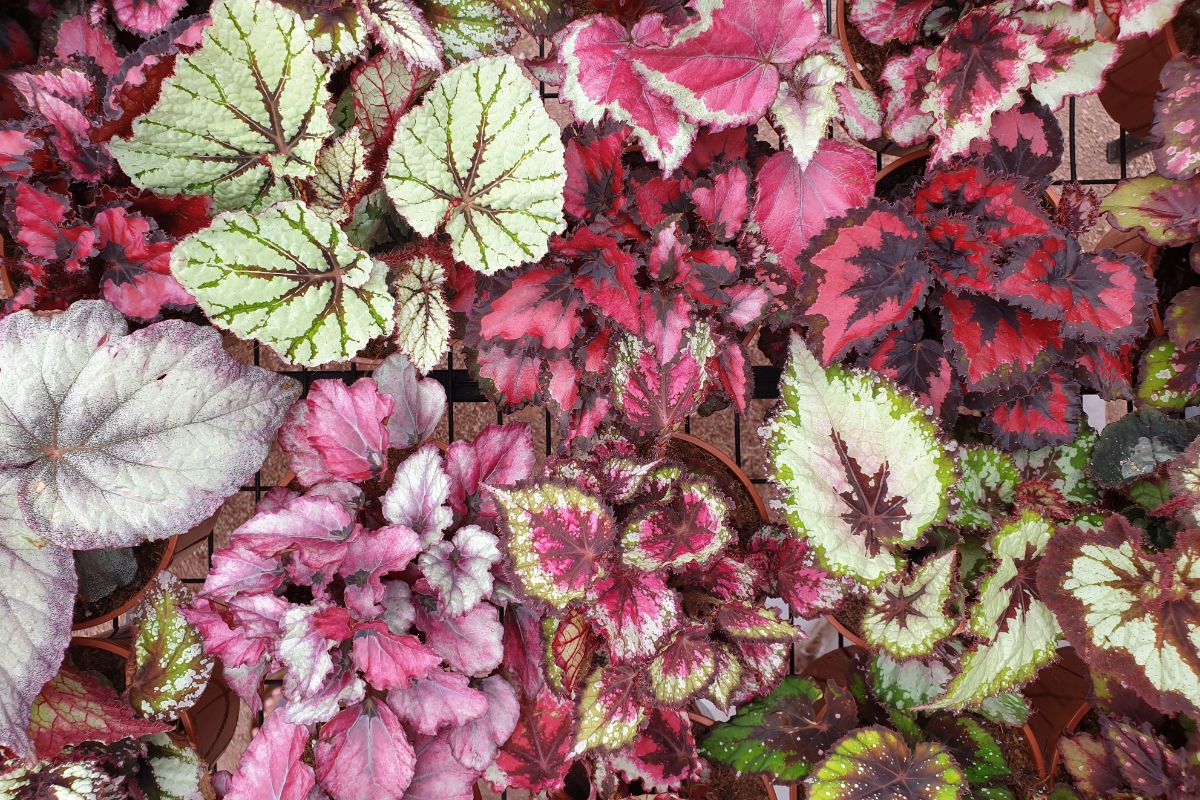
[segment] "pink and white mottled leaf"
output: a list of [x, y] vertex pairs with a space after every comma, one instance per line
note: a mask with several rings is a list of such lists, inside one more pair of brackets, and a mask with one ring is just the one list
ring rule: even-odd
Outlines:
[[861, 35], [868, 41], [877, 46], [882, 46], [894, 40], [906, 45], [914, 42], [921, 31], [922, 23], [934, 5], [934, 0], [851, 0], [848, 17]]
[[387, 574], [402, 572], [421, 551], [421, 541], [411, 529], [403, 526], [387, 526], [373, 532], [358, 528], [348, 543], [345, 556], [337, 568], [337, 572], [344, 580], [344, 600], [346, 607], [364, 619], [374, 618], [382, 611], [380, 604], [386, 604], [387, 589], [382, 580]]
[[730, 510], [728, 501], [707, 482], [695, 480], [679, 483], [676, 488], [677, 496], [671, 503], [654, 506], [634, 516], [627, 525], [621, 539], [622, 561], [646, 573], [664, 569], [677, 569], [693, 564], [703, 566], [712, 560], [735, 536], [725, 520]]
[[355, 528], [353, 517], [345, 505], [326, 496], [310, 493], [283, 499], [280, 506], [261, 511], [234, 531], [234, 537], [241, 546], [262, 557], [275, 557], [289, 551], [294, 554], [285, 567], [294, 582], [327, 582], [346, 555], [349, 540]]
[[334, 800], [356, 800], [367, 796], [402, 797], [412, 779], [415, 765], [415, 755], [400, 721], [389, 707], [373, 698], [367, 698], [360, 704], [345, 710], [323, 725], [313, 746], [314, 761], [321, 787]]
[[446, 505], [451, 487], [450, 480], [442, 466], [442, 456], [435, 445], [426, 445], [404, 461], [396, 471], [392, 484], [383, 498], [382, 507], [385, 518], [396, 525], [406, 527], [418, 534], [423, 548], [440, 540], [453, 518], [451, 509]]
[[635, 664], [621, 664], [597, 668], [587, 679], [579, 700], [579, 718], [572, 755], [577, 755], [593, 749], [611, 751], [624, 746], [635, 738], [646, 717], [646, 708], [640, 698], [642, 672]]
[[584, 607], [584, 615], [601, 635], [612, 658], [624, 661], [652, 655], [665, 638], [680, 623], [682, 612], [679, 594], [657, 575], [641, 573], [633, 570], [613, 570], [597, 579], [588, 593]]
[[489, 705], [487, 695], [469, 685], [469, 680], [465, 675], [439, 668], [405, 686], [398, 687], [387, 694], [387, 703], [400, 718], [421, 734], [432, 735], [446, 727], [457, 728], [486, 713]]
[[316, 782], [314, 771], [303, 759], [309, 738], [307, 727], [287, 723], [280, 712], [269, 715], [250, 743], [239, 762], [237, 769], [229, 783], [224, 800], [308, 800]]
[[420, 556], [419, 565], [423, 575], [437, 592], [439, 610], [450, 616], [459, 616], [471, 610], [483, 599], [491, 595], [493, 582], [491, 568], [500, 558], [497, 537], [474, 525], [467, 525], [457, 531], [452, 540], [432, 543]]
[[1030, 95], [1053, 111], [1060, 109], [1067, 96], [1082, 96], [1099, 92], [1103, 84], [1103, 76], [1118, 58], [1119, 51], [1116, 44], [1098, 39], [1095, 13], [1090, 8], [1080, 9], [1061, 2], [1044, 10], [1026, 9], [1016, 12], [1025, 32], [1032, 35], [1044, 57], [1030, 64]]
[[664, 330], [660, 336], [639, 337], [625, 336], [619, 341], [610, 373], [616, 407], [630, 426], [645, 434], [664, 435], [680, 429], [688, 415], [696, 411], [703, 400], [711, 380], [707, 364], [716, 352], [716, 344], [709, 325], [699, 321], [689, 329], [683, 339], [676, 345], [673, 330]]
[[671, 707], [680, 707], [701, 694], [708, 686], [715, 675], [717, 662], [717, 647], [711, 637], [711, 631], [705, 626], [690, 624], [678, 629], [656, 655], [647, 668], [651, 691], [658, 702]]
[[442, 735], [435, 737], [417, 736], [413, 742], [417, 760], [413, 779], [404, 795], [404, 800], [474, 800], [473, 788], [479, 776], [479, 771], [464, 767], [453, 755], [446, 737]]
[[373, 372], [372, 376], [380, 392], [391, 397], [393, 401], [393, 411], [387, 422], [390, 446], [397, 448], [414, 447], [428, 440], [433, 434], [445, 411], [446, 393], [440, 382], [432, 378], [420, 378], [410, 361], [401, 354], [392, 354]]
[[112, 0], [113, 13], [119, 25], [129, 31], [146, 37], [160, 32], [172, 21], [186, 3], [186, 0]]
[[305, 698], [314, 695], [323, 688], [334, 669], [334, 659], [331, 651], [350, 635], [349, 616], [345, 610], [337, 607], [293, 606], [283, 616], [280, 623], [284, 633], [276, 648], [276, 657], [288, 671], [285, 683], [285, 696], [291, 699]]
[[1200, 172], [1200, 60], [1181, 53], [1173, 57], [1163, 68], [1160, 74], [1161, 90], [1156, 99], [1152, 136], [1161, 143], [1154, 151], [1155, 162], [1158, 172], [1165, 177], [1177, 179], [1188, 179]]
[[934, 50], [918, 44], [910, 52], [892, 57], [881, 72], [881, 79], [884, 87], [884, 129], [888, 137], [898, 145], [906, 147], [918, 144], [927, 140], [935, 115], [921, 110], [924, 88], [933, 78], [926, 65]]
[[452, 443], [446, 452], [446, 472], [450, 479], [449, 504], [458, 515], [472, 513], [485, 519], [496, 515], [495, 504], [486, 489], [511, 485], [529, 476], [536, 463], [533, 449], [531, 428], [525, 423], [507, 423], [487, 426], [470, 442], [460, 440]]

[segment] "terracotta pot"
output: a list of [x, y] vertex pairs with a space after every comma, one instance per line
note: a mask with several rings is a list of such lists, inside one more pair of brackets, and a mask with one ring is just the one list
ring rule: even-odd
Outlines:
[[[214, 668], [206, 689], [194, 705], [180, 714], [180, 723], [189, 742], [206, 764], [213, 764], [228, 745], [236, 730], [240, 709], [240, 700], [224, 680], [219, 660]], [[69, 648], [94, 649], [112, 654], [128, 662], [131, 654], [128, 631], [122, 631], [119, 635], [107, 638], [72, 637]]]
[[875, 183], [877, 191], [880, 183], [884, 180], [898, 171], [914, 163], [923, 159], [928, 159], [930, 155], [930, 148], [922, 146], [910, 151], [891, 162], [887, 164], [877, 172], [875, 179]]
[[73, 623], [72, 630], [78, 631], [104, 624], [113, 620], [132, 610], [143, 597], [149, 586], [160, 572], [167, 568], [173, 559], [176, 550], [178, 537], [174, 536], [166, 540], [166, 546], [154, 570], [145, 583], [128, 599], [121, 605], [100, 616], [84, 619]]
[[719, 462], [745, 490], [752, 501], [759, 517], [765, 523], [770, 521], [769, 511], [765, 503], [760, 496], [754, 484], [745, 472], [728, 456], [721, 450], [698, 438], [684, 433], [677, 433], [672, 436], [673, 440], [700, 450]]
[[867, 648], [868, 646], [866, 641], [859, 633], [843, 622], [834, 614], [827, 614], [823, 617], [833, 628], [854, 646], [861, 648]]
[[[1180, 52], [1172, 26], [1169, 22], [1163, 29], [1153, 36], [1144, 35], [1120, 43], [1120, 56], [1105, 76], [1105, 83], [1099, 94], [1100, 102], [1111, 117], [1124, 129], [1140, 137], [1148, 135], [1153, 119], [1154, 98], [1161, 88], [1159, 77], [1162, 67], [1175, 55]], [[1102, 39], [1111, 39], [1115, 32], [1115, 27], [1101, 9], [1098, 0], [1093, 0], [1093, 7], [1096, 12], [1098, 33]]]
[[194, 547], [205, 542], [208, 536], [213, 532], [219, 511], [217, 513], [203, 521], [188, 531], [176, 537], [175, 551], [170, 563], [173, 563], [188, 553]]
[[1044, 779], [1051, 780], [1057, 768], [1059, 759], [1058, 743], [1062, 735], [1074, 731], [1091, 707], [1084, 701], [1093, 687], [1088, 670], [1070, 646], [1058, 649], [1058, 661], [1041, 671], [1033, 682], [1026, 687], [1023, 693], [1032, 706], [1032, 713], [1023, 730], [1030, 745], [1036, 767]]

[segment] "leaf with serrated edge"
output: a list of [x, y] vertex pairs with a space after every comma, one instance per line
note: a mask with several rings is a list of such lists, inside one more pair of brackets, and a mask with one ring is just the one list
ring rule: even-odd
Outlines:
[[132, 649], [132, 674], [128, 682], [129, 702], [141, 716], [152, 719], [175, 719], [180, 712], [192, 706], [206, 688], [214, 660], [204, 654], [201, 633], [179, 612], [179, 606], [191, 598], [182, 583], [169, 572], [161, 572], [151, 585], [133, 615], [136, 634]]
[[[799, 337], [793, 334], [790, 359], [781, 383], [782, 406], [762, 431], [776, 480], [786, 492], [782, 507], [793, 528], [810, 541], [825, 568], [838, 575], [851, 575], [873, 587], [898, 570], [901, 564], [893, 548], [916, 543], [928, 527], [944, 518], [948, 509], [948, 494], [955, 479], [955, 470], [928, 412], [890, 383], [866, 374], [835, 366], [824, 370]], [[841, 464], [850, 458], [868, 475], [887, 473], [889, 495], [903, 499], [902, 515], [882, 528], [897, 528], [898, 535], [880, 537], [876, 526], [866, 525], [860, 533], [846, 517], [854, 512], [845, 495], [853, 495], [847, 477], [830, 471], [830, 464]], [[870, 548], [872, 536], [891, 540], [874, 552]]]
[[355, 0], [355, 4], [362, 19], [373, 36], [392, 57], [403, 58], [411, 68], [424, 68], [439, 70], [442, 65], [442, 44], [428, 24], [420, 8], [411, 0]]
[[278, 5], [247, 0], [221, 0], [211, 8], [212, 25], [204, 31], [202, 47], [178, 60], [174, 75], [163, 82], [159, 99], [151, 111], [134, 122], [132, 139], [109, 141], [108, 148], [137, 186], [165, 194], [201, 194], [213, 196], [215, 209], [258, 208], [294, 195], [289, 183], [310, 176], [322, 141], [333, 132], [326, 109], [329, 72], [313, 52], [313, 43], [299, 16]]
[[35, 742], [38, 757], [44, 759], [55, 757], [65, 748], [90, 741], [111, 744], [127, 737], [135, 738], [170, 730], [169, 724], [139, 718], [106, 681], [95, 673], [82, 671], [64, 665], [56, 676], [44, 685], [33, 706], [27, 729]]
[[385, 265], [350, 244], [341, 229], [300, 202], [282, 202], [258, 214], [230, 211], [214, 219], [212, 226], [185, 239], [172, 250], [172, 273], [197, 301], [213, 323], [245, 338], [258, 339], [276, 350], [285, 360], [308, 367], [354, 357], [370, 340], [392, 331], [394, 300], [387, 290]]
[[400, 119], [391, 148], [384, 185], [395, 206], [418, 233], [429, 237], [442, 225], [450, 237], [455, 257], [477, 271], [489, 274], [541, 258], [547, 252], [550, 235], [564, 230], [563, 193], [565, 182], [564, 150], [558, 129], [512, 56], [473, 60], [441, 76], [421, 105]]
[[967, 788], [964, 774], [944, 747], [937, 743], [923, 742], [910, 749], [898, 732], [875, 726], [854, 731], [836, 743], [827, 757], [817, 767], [808, 783], [810, 800], [893, 800], [897, 798], [911, 798], [915, 800], [958, 800]]
[[646, 710], [638, 698], [640, 677], [640, 672], [636, 667], [627, 665], [596, 668], [585, 684], [579, 702], [579, 718], [573, 754], [580, 754], [591, 749], [614, 750], [633, 740], [645, 718]]
[[392, 286], [397, 298], [395, 340], [401, 352], [406, 354], [419, 372], [428, 373], [441, 359], [449, 348], [451, 323], [443, 289], [446, 278], [444, 268], [435, 259], [418, 254], [404, 264], [401, 273]]
[[949, 604], [953, 594], [956, 570], [957, 552], [952, 550], [928, 559], [917, 567], [911, 578], [893, 576], [870, 596], [870, 605], [863, 618], [862, 626], [863, 636], [870, 644], [882, 648], [899, 659], [930, 654], [936, 645], [953, 632], [959, 619], [950, 612]]
[[312, 179], [316, 205], [328, 211], [329, 215], [339, 222], [345, 222], [357, 201], [360, 193], [371, 176], [366, 163], [366, 152], [360, 128], [355, 127], [333, 140], [318, 154], [315, 173]]
[[1013, 501], [1021, 476], [1012, 456], [996, 448], [987, 446], [966, 447], [960, 450], [958, 459], [962, 476], [956, 487], [959, 504], [949, 520], [954, 524], [972, 528], [990, 528], [995, 521], [995, 514], [1006, 512]]

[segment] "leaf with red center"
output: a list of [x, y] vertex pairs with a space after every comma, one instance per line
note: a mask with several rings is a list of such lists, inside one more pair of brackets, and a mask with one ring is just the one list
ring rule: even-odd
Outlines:
[[431, 443], [420, 448], [396, 469], [392, 483], [382, 500], [382, 511], [385, 518], [396, 526], [407, 528], [417, 534], [423, 547], [428, 547], [441, 540], [444, 532], [453, 520], [453, 514], [447, 503], [451, 489], [450, 479], [443, 467], [441, 452]]
[[583, 328], [582, 310], [583, 298], [569, 269], [552, 258], [540, 265], [502, 277], [496, 291], [472, 314], [479, 317], [480, 334], [486, 342], [501, 344], [507, 348], [527, 344], [550, 350], [565, 350]]
[[610, 659], [625, 661], [651, 655], [680, 622], [681, 608], [679, 594], [657, 575], [640, 573], [633, 570], [614, 569], [596, 581], [589, 590], [584, 607], [584, 615], [601, 634]]
[[563, 788], [566, 774], [572, 762], [571, 756], [576, 722], [573, 703], [558, 698], [550, 691], [543, 691], [534, 699], [524, 699], [513, 735], [501, 749], [494, 765], [487, 771], [487, 777], [498, 790], [506, 788], [522, 789], [533, 793], [554, 792]]
[[936, 646], [953, 632], [959, 620], [951, 611], [951, 601], [954, 596], [957, 553], [953, 550], [939, 556], [932, 556], [914, 567], [911, 576], [894, 576], [869, 598], [869, 606], [863, 618], [862, 627], [864, 638], [873, 646], [882, 648], [899, 660], [930, 655]]
[[567, 695], [573, 695], [592, 667], [594, 654], [603, 641], [582, 612], [572, 611], [562, 618], [546, 617], [542, 623], [545, 646], [545, 668], [551, 683]]
[[709, 328], [704, 322], [698, 322], [688, 331], [688, 335], [672, 353], [670, 341], [660, 336], [650, 341], [629, 335], [620, 340], [610, 374], [615, 403], [626, 423], [641, 432], [656, 435], [678, 430], [687, 416], [698, 409], [710, 383], [708, 362], [715, 352], [715, 345]]
[[888, 377], [913, 392], [941, 418], [951, 424], [957, 417], [958, 406], [962, 399], [961, 383], [952, 366], [943, 344], [939, 340], [923, 338], [924, 326], [920, 319], [915, 319], [909, 325], [887, 334], [872, 353], [860, 360], [860, 364]]
[[1067, 443], [1074, 438], [1080, 413], [1080, 386], [1059, 371], [1052, 371], [1015, 396], [989, 403], [981, 429], [991, 434], [995, 442], [1001, 447], [1008, 450], [1031, 449]]
[[1041, 204], [1040, 198], [1019, 179], [993, 174], [975, 163], [958, 167], [929, 170], [924, 182], [914, 194], [912, 209], [919, 220], [928, 221], [940, 212], [977, 218], [982, 233], [1000, 247], [1006, 247], [1026, 236], [1044, 235], [1052, 230], [1051, 222]]
[[40, 168], [48, 157], [44, 151], [45, 143], [37, 133], [24, 129], [24, 126], [6, 126], [0, 129], [0, 183], [9, 183], [15, 180], [26, 181]]
[[690, 209], [690, 201], [684, 194], [684, 186], [682, 181], [674, 177], [666, 177], [655, 174], [634, 175], [631, 180], [636, 214], [645, 228], [656, 228], [673, 215], [687, 213]]
[[567, 176], [564, 194], [564, 206], [567, 213], [585, 222], [602, 219], [619, 211], [624, 207], [626, 200], [624, 180], [625, 170], [622, 159], [629, 130], [623, 126], [587, 126], [575, 131], [567, 141], [565, 159]]
[[730, 510], [728, 501], [708, 483], [697, 481], [686, 481], [677, 486], [678, 497], [669, 505], [659, 505], [646, 509], [627, 524], [621, 540], [622, 561], [645, 572], [681, 568], [691, 564], [704, 565], [711, 561], [732, 539], [733, 535], [725, 520]]
[[638, 666], [630, 664], [613, 665], [595, 668], [586, 681], [579, 701], [578, 712], [579, 718], [572, 755], [580, 754], [593, 749], [612, 751], [624, 746], [636, 737], [645, 720], [647, 710], [641, 698], [645, 676]]
[[728, 721], [717, 725], [701, 745], [701, 752], [708, 758], [746, 773], [768, 774], [782, 781], [793, 782], [803, 780], [840, 737], [853, 728], [858, 720], [858, 712], [854, 699], [848, 691], [831, 682], [823, 687], [806, 678], [790, 677], [784, 679], [769, 695], [744, 706]]
[[858, 729], [848, 734], [830, 748], [824, 760], [813, 769], [809, 784], [813, 796], [838, 800], [889, 800], [895, 798], [911, 798], [915, 800], [959, 800], [967, 789], [967, 781], [962, 770], [942, 745], [935, 742], [921, 742], [910, 748], [900, 734], [892, 730], [876, 726]]
[[6, 209], [12, 235], [18, 245], [31, 257], [45, 264], [61, 263], [64, 270], [80, 271], [86, 268], [86, 261], [98, 253], [96, 230], [79, 219], [69, 198], [33, 184], [20, 183], [9, 195], [9, 202]]
[[293, 407], [280, 433], [280, 444], [288, 455], [300, 481], [307, 486], [329, 480], [363, 481], [379, 475], [386, 464], [389, 440], [386, 419], [392, 412], [395, 403], [390, 396], [380, 393], [371, 378], [361, 378], [348, 388], [340, 379], [322, 379], [314, 382], [305, 400]]
[[976, 220], [965, 215], [937, 212], [930, 215], [926, 221], [928, 248], [926, 258], [943, 284], [954, 290], [964, 290], [990, 294], [994, 289], [994, 282], [999, 266], [1000, 248], [989, 238], [984, 236]]
[[1164, 66], [1159, 76], [1162, 87], [1156, 99], [1152, 137], [1161, 143], [1154, 152], [1157, 171], [1165, 177], [1177, 179], [1189, 178], [1200, 172], [1200, 121], [1200, 64], [1200, 60], [1179, 52]]
[[574, 284], [584, 301], [607, 317], [634, 333], [640, 329], [637, 313], [639, 290], [636, 282], [637, 262], [634, 257], [620, 249], [616, 240], [608, 236], [597, 235], [585, 226], [567, 238], [554, 240], [551, 246], [556, 255], [568, 260], [574, 279]]
[[971, 156], [980, 158], [983, 166], [990, 172], [1024, 178], [1043, 186], [1048, 183], [1052, 174], [1061, 162], [1064, 144], [1062, 131], [1053, 113], [1045, 106], [1027, 96], [1021, 105], [996, 113], [992, 118], [988, 136], [974, 141], [970, 148]]
[[355, 120], [368, 150], [366, 164], [373, 174], [381, 173], [385, 165], [388, 149], [394, 135], [397, 122], [411, 106], [429, 82], [427, 74], [411, 71], [401, 59], [381, 53], [354, 68], [350, 80], [350, 90]]
[[1045, 373], [1058, 358], [1063, 348], [1061, 323], [1055, 320], [1038, 320], [1027, 310], [981, 295], [965, 294], [959, 295], [946, 292], [940, 298], [945, 348], [971, 391], [989, 391], [996, 388], [1029, 381]]
[[634, 62], [638, 39], [654, 32], [653, 20], [640, 22], [629, 33], [619, 21], [607, 16], [593, 15], [572, 23], [558, 36], [559, 58], [564, 70], [562, 97], [569, 102], [577, 120], [599, 125], [606, 113], [614, 120], [629, 125], [648, 157], [660, 164], [665, 175], [680, 165], [691, 146], [697, 129], [679, 113], [671, 99], [651, 89]]
[[361, 704], [348, 708], [323, 725], [313, 746], [314, 761], [321, 786], [335, 800], [350, 800], [378, 793], [388, 796], [402, 797], [413, 776], [415, 756], [400, 721], [389, 707], [373, 698], [366, 698]]
[[1062, 335], [1117, 347], [1132, 342], [1144, 333], [1151, 305], [1156, 296], [1156, 288], [1144, 262], [1136, 255], [1107, 250], [1094, 254], [1082, 252], [1078, 241], [1072, 236], [1051, 235], [1037, 239], [1030, 239], [1018, 246], [997, 280], [996, 291], [1002, 298], [1028, 309], [1038, 318], [1062, 321]]
[[692, 184], [691, 197], [699, 216], [719, 240], [728, 240], [734, 237], [741, 229], [749, 210], [749, 176], [747, 167], [741, 163], [717, 172], [702, 183]]
[[408, 685], [413, 679], [425, 677], [440, 663], [441, 657], [414, 636], [393, 634], [382, 620], [359, 624], [355, 629], [352, 644], [352, 650], [355, 664], [372, 686], [379, 689], [396, 689]]
[[94, 74], [77, 67], [54, 67], [43, 71], [13, 72], [8, 74], [7, 80], [16, 90], [29, 114], [33, 119], [45, 121], [45, 126], [50, 130], [48, 138], [61, 162], [66, 165], [73, 179], [90, 182], [100, 182], [110, 171], [112, 160], [104, 148], [96, 146], [91, 140], [92, 126], [91, 116], [98, 96]]
[[647, 668], [651, 691], [658, 702], [673, 707], [682, 707], [705, 691], [713, 679], [717, 665], [717, 648], [711, 637], [711, 629], [702, 625], [689, 624], [678, 629], [656, 655]]
[[74, 59], [87, 58], [93, 60], [106, 76], [111, 76], [120, 68], [121, 60], [112, 41], [112, 30], [106, 26], [93, 25], [85, 15], [80, 14], [64, 19], [58, 27], [54, 40], [54, 55], [58, 61], [68, 62]]
[[1136, 345], [1128, 345], [1115, 351], [1096, 344], [1081, 343], [1077, 349], [1074, 378], [1085, 387], [1093, 390], [1106, 400], [1130, 400], [1134, 397], [1133, 378], [1134, 371], [1133, 352]]
[[880, 47], [893, 40], [906, 44], [914, 42], [921, 30], [921, 24], [934, 5], [934, 0], [853, 0], [850, 6], [849, 19], [866, 40]]
[[425, 634], [424, 642], [444, 660], [451, 669], [472, 676], [484, 676], [493, 672], [500, 664], [502, 657], [502, 629], [496, 607], [484, 601], [465, 614], [457, 617], [447, 617], [437, 611], [435, 601], [427, 595], [418, 595], [416, 605], [416, 627]]
[[933, 52], [930, 48], [918, 45], [906, 54], [893, 56], [884, 68], [881, 77], [884, 87], [885, 133], [897, 144], [904, 147], [920, 144], [928, 140], [930, 128], [933, 122], [933, 115], [922, 111], [921, 106], [925, 86], [930, 82], [932, 76], [926, 65]]
[[160, 316], [165, 307], [184, 309], [194, 305], [194, 298], [172, 277], [170, 269], [170, 253], [175, 243], [159, 231], [155, 222], [118, 206], [104, 209], [97, 213], [93, 221], [97, 238], [98, 259], [103, 265], [102, 287], [106, 298], [128, 317], [149, 322]]
[[445, 470], [450, 480], [449, 504], [458, 515], [471, 515], [476, 519], [489, 519], [497, 514], [495, 503], [487, 490], [512, 485], [530, 476], [536, 464], [533, 448], [532, 430], [526, 422], [488, 425], [470, 442], [460, 440], [452, 443], [445, 453]]
[[680, 788], [700, 775], [701, 765], [697, 756], [690, 718], [686, 712], [663, 709], [652, 709], [648, 715], [647, 725], [635, 742], [618, 751], [611, 758], [612, 765], [628, 781], [640, 781], [644, 788], [652, 792], [662, 792]]
[[757, 607], [749, 601], [731, 601], [722, 605], [716, 615], [716, 624], [724, 633], [733, 638], [753, 642], [793, 642], [797, 637], [797, 630], [792, 624], [782, 618], [778, 609], [771, 607]]
[[1143, 532], [1118, 515], [1110, 517], [1099, 532], [1068, 528], [1050, 539], [1037, 579], [1041, 595], [1054, 611], [1067, 639], [1087, 662], [1136, 691], [1144, 700], [1165, 713], [1195, 714], [1200, 706], [1200, 659], [1197, 599], [1200, 570], [1200, 535], [1194, 529], [1177, 534], [1174, 547], [1161, 553], [1148, 553], [1143, 545]]
[[1150, 243], [1162, 246], [1179, 246], [1198, 241], [1200, 235], [1200, 174], [1184, 180], [1172, 180], [1156, 174], [1122, 181], [1101, 202], [1101, 212], [1107, 212], [1109, 221], [1120, 230], [1136, 230]]
[[306, 495], [287, 498], [278, 507], [260, 511], [232, 533], [232, 540], [259, 556], [274, 557], [290, 553], [287, 569], [293, 580], [305, 583], [327, 581], [336, 567], [346, 556], [349, 538], [356, 525], [344, 505], [325, 496], [311, 493]]
[[274, 713], [269, 715], [251, 740], [228, 784], [224, 800], [307, 800], [315, 785], [314, 770], [303, 760], [310, 737], [307, 726], [289, 724], [282, 713]]
[[970, 12], [961, 18], [934, 52], [928, 64], [933, 79], [920, 108], [934, 115], [932, 133], [938, 140], [933, 153], [934, 160], [943, 161], [968, 150], [973, 140], [987, 136], [993, 114], [1015, 107], [1021, 100], [1021, 90], [1030, 85], [1031, 64], [1044, 58], [1034, 39], [1022, 31], [1020, 20], [989, 8], [983, 8]]
[[127, 737], [141, 737], [169, 730], [171, 725], [137, 718], [128, 703], [121, 700], [111, 686], [90, 673], [63, 666], [57, 675], [44, 685], [34, 702], [28, 730], [40, 759], [54, 758], [65, 748], [92, 741], [110, 744]]
[[849, 210], [864, 204], [873, 193], [875, 165], [874, 156], [865, 148], [831, 140], [822, 140], [819, 149], [807, 167], [802, 168], [789, 151], [774, 154], [762, 164], [755, 177], [756, 186], [753, 215], [783, 271], [792, 281], [798, 281], [808, 266], [797, 264], [797, 258], [810, 242], [830, 221], [844, 216]]
[[636, 48], [631, 52], [634, 68], [652, 89], [669, 97], [691, 121], [720, 128], [753, 123], [762, 117], [776, 98], [780, 85], [780, 70], [792, 66], [812, 50], [823, 32], [823, 20], [815, 7], [802, 3], [780, 3], [773, 0], [725, 0], [724, 5], [704, 4], [695, 22], [675, 33], [670, 40]]
[[801, 263], [810, 264], [804, 298], [803, 319], [818, 347], [823, 364], [832, 363], [852, 348], [862, 350], [876, 341], [890, 328], [900, 325], [922, 301], [932, 281], [931, 269], [922, 255], [926, 245], [925, 235], [917, 221], [900, 206], [871, 198], [865, 206], [834, 222], [812, 241], [800, 258]]

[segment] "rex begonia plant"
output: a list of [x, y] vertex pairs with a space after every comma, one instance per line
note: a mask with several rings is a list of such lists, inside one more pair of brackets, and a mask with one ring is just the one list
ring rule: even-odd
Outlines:
[[589, 453], [553, 459], [538, 478], [492, 491], [499, 514], [498, 528], [514, 590], [525, 606], [506, 620], [505, 666], [516, 678], [522, 694], [522, 719], [488, 775], [494, 785], [547, 793], [561, 788], [573, 761], [583, 756], [594, 780], [603, 785], [637, 781], [654, 792], [675, 789], [701, 775], [687, 707], [703, 698], [723, 710], [769, 691], [784, 673], [798, 629], [766, 599], [775, 595], [796, 616], [812, 617], [836, 599], [840, 587], [812, 563], [806, 545], [777, 529], [739, 530], [733, 526], [729, 501], [702, 475], [611, 434], [602, 436]]
[[232, 533], [228, 547], [216, 553], [204, 587], [185, 614], [203, 631], [206, 652], [222, 660], [228, 681], [251, 708], [261, 709], [259, 686], [267, 674], [283, 669], [282, 704], [270, 714], [227, 783], [226, 800], [261, 798], [267, 786], [286, 786], [290, 796], [304, 796], [317, 785], [334, 800], [358, 798], [367, 793], [396, 800], [470, 799], [473, 785], [517, 724], [518, 702], [512, 686], [496, 672], [503, 651], [494, 568], [501, 556], [493, 529], [497, 509], [487, 490], [525, 479], [535, 467], [531, 434], [526, 425], [493, 425], [470, 441], [455, 442], [443, 453], [428, 442], [430, 411], [445, 401], [434, 381], [417, 381], [413, 368], [394, 355], [380, 368], [380, 383], [365, 377], [350, 385], [322, 378], [292, 410], [280, 439], [304, 492], [281, 486], [266, 493], [252, 517]]
[[1145, 332], [1156, 287], [1144, 262], [1136, 255], [1109, 250], [1086, 252], [1077, 238], [1079, 227], [1087, 224], [1087, 192], [1076, 191], [1052, 218], [1039, 195], [1057, 161], [1055, 125], [1036, 104], [1007, 113], [1014, 137], [991, 141], [975, 158], [932, 168], [910, 189], [900, 191], [894, 200], [874, 199], [829, 224], [798, 257], [805, 271], [797, 317], [824, 366], [858, 352], [861, 364], [899, 380], [950, 425], [957, 421], [962, 404], [984, 416], [978, 426], [1009, 450], [1064, 444], [1075, 438], [1084, 386], [1112, 400], [1132, 397], [1132, 345]]
[[122, 314], [108, 302], [94, 300], [77, 302], [64, 312], [47, 316], [21, 311], [0, 320], [0, 544], [0, 616], [25, 633], [8, 637], [13, 655], [0, 666], [0, 743], [26, 757], [32, 748], [25, 730], [34, 696], [56, 672], [69, 638], [77, 580], [72, 551], [125, 546], [184, 533], [211, 515], [263, 464], [271, 440], [301, 388], [295, 380], [238, 362], [224, 351], [216, 331], [177, 320], [165, 321], [131, 332]]

